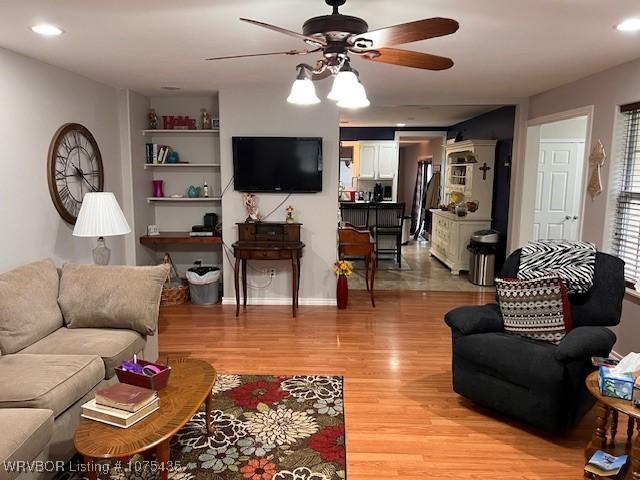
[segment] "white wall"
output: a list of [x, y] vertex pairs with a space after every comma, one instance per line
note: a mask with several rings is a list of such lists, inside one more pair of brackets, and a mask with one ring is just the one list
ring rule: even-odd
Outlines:
[[[603, 143], [608, 157], [602, 172], [602, 178], [605, 191], [594, 200], [587, 199], [584, 215], [583, 239], [594, 243], [601, 249], [608, 250], [609, 219], [612, 212], [614, 193], [610, 188], [611, 175], [619, 158], [617, 154], [619, 146], [616, 136], [616, 120], [618, 116], [618, 105], [640, 101], [640, 59], [531, 97], [529, 107], [529, 118], [535, 118], [591, 105], [594, 107], [591, 141], [595, 143], [599, 140]], [[618, 341], [615, 347], [617, 353], [623, 354], [640, 349], [640, 326], [637, 321], [640, 316], [640, 306], [635, 298], [628, 296], [624, 303], [622, 322], [616, 330]], [[587, 145], [587, 150], [591, 151], [591, 146]]]
[[[50, 257], [58, 264], [64, 261], [93, 262], [91, 252], [96, 240], [71, 237], [73, 228], [60, 218], [50, 198], [47, 181], [47, 154], [53, 135], [61, 125], [70, 121], [85, 125], [95, 137], [102, 155], [105, 172], [105, 191], [113, 191], [122, 203], [122, 179], [118, 117], [118, 95], [115, 89], [66, 71], [0, 48], [0, 103], [2, 110], [0, 117], [0, 130], [2, 137], [0, 144], [0, 272], [41, 258]], [[112, 237], [106, 241], [112, 250], [111, 260], [112, 264], [125, 263], [123, 237]]]
[[540, 138], [542, 141], [547, 140], [570, 140], [585, 139], [587, 124], [587, 116], [583, 116], [570, 119], [544, 124], [540, 126]]
[[[302, 222], [302, 240], [306, 244], [302, 261], [302, 273], [300, 291], [300, 303], [332, 303], [335, 296], [335, 276], [331, 269], [336, 257], [336, 239], [337, 235], [339, 118], [336, 106], [331, 102], [324, 100], [321, 104], [307, 107], [291, 105], [286, 102], [289, 85], [282, 84], [275, 86], [263, 85], [241, 86], [223, 89], [218, 97], [220, 101], [222, 182], [223, 188], [233, 175], [232, 154], [232, 136], [310, 136], [323, 138], [323, 192], [313, 194], [295, 194], [268, 219], [274, 221], [283, 221], [286, 215], [284, 210], [290, 203], [295, 209], [294, 216], [297, 221]], [[274, 281], [267, 288], [250, 288], [249, 297], [255, 303], [290, 303], [291, 292], [290, 262], [270, 262], [262, 261], [251, 264], [258, 270], [274, 267], [278, 270]], [[223, 239], [229, 247], [238, 238], [236, 222], [242, 222], [247, 216], [243, 206], [241, 194], [230, 187], [222, 201], [223, 223]], [[258, 194], [258, 202], [261, 213], [266, 214], [285, 198], [284, 194]], [[233, 270], [227, 261], [224, 270], [224, 296], [227, 302], [234, 297], [233, 280]], [[264, 286], [269, 282], [260, 271], [248, 268], [248, 283], [257, 287]]]

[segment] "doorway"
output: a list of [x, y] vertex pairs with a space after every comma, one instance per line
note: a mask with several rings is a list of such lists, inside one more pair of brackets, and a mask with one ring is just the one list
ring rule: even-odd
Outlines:
[[582, 211], [585, 186], [585, 167], [586, 163], [585, 150], [588, 134], [588, 115], [582, 115], [571, 118], [529, 126], [527, 132], [527, 154], [531, 160], [537, 157], [535, 192], [533, 207], [533, 219], [532, 240], [580, 240], [582, 230]]

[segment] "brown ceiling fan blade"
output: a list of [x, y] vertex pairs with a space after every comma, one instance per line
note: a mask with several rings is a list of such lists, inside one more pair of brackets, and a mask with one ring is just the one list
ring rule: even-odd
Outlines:
[[357, 36], [352, 39], [353, 44], [357, 45], [367, 40], [373, 43], [371, 45], [364, 48], [376, 48], [403, 44], [451, 34], [456, 32], [459, 28], [458, 22], [452, 19], [436, 17], [397, 25], [375, 30]]
[[288, 55], [292, 56], [299, 55], [305, 55], [319, 50], [320, 49], [310, 50], [302, 49], [304, 50], [292, 50], [286, 51], [272, 52], [252, 54], [248, 54], [227, 56], [215, 57], [206, 58], [207, 61], [216, 60], [235, 59], [240, 58], [259, 57], [263, 56], [284, 55]]
[[368, 52], [364, 52], [363, 57], [371, 61], [415, 68], [430, 70], [444, 70], [452, 67], [455, 63], [449, 58], [443, 57], [435, 55], [412, 51], [389, 48], [382, 48]]
[[289, 30], [269, 24], [262, 22], [250, 19], [244, 18], [240, 18], [240, 20], [258, 26], [287, 35], [291, 36], [310, 42], [314, 44], [325, 46], [326, 44], [324, 39], [312, 36], [309, 36]]

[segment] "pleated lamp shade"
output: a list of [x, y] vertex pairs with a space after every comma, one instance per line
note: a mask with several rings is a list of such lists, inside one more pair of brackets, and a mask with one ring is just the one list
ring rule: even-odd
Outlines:
[[98, 237], [122, 235], [132, 232], [121, 209], [113, 193], [109, 192], [92, 192], [85, 194], [80, 211], [78, 215], [73, 234], [74, 236], [83, 237]]

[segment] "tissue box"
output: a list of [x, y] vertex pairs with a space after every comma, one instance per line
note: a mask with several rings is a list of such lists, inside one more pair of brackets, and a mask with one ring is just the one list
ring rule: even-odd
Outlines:
[[600, 367], [599, 374], [599, 388], [602, 395], [631, 401], [633, 393], [635, 378], [632, 373], [617, 374], [613, 373], [611, 368], [605, 367]]

